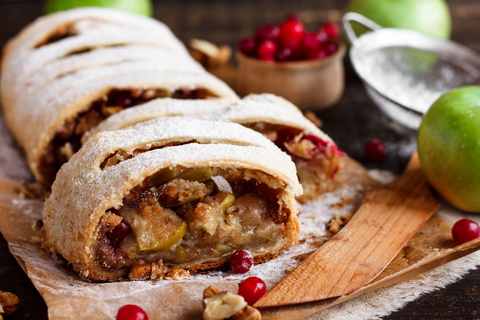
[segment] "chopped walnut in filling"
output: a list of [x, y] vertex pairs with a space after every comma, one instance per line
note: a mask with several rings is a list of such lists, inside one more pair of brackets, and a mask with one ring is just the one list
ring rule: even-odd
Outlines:
[[46, 149], [41, 161], [40, 167], [45, 180], [41, 183], [48, 188], [53, 182], [57, 172], [63, 164], [67, 162], [81, 147], [81, 139], [86, 132], [94, 128], [101, 122], [110, 116], [125, 109], [144, 103], [157, 98], [165, 98], [170, 97], [178, 99], [206, 99], [216, 97], [206, 90], [202, 89], [189, 90], [185, 89], [179, 89], [172, 92], [161, 89], [133, 89], [113, 90], [103, 97], [93, 102], [88, 110], [77, 115], [73, 118], [67, 120], [63, 126], [57, 131], [52, 141]]
[[[176, 265], [197, 261], [201, 262], [219, 258], [223, 262], [237, 250], [243, 249], [263, 251], [275, 246], [284, 239], [285, 223], [291, 214], [280, 200], [282, 190], [272, 177], [257, 171], [245, 169], [199, 168], [189, 169], [176, 167], [167, 168], [148, 178], [124, 197], [122, 207], [109, 210], [100, 230], [96, 253], [97, 264], [108, 270], [124, 270], [125, 277], [137, 261], [148, 264], [161, 262], [163, 266]], [[214, 181], [216, 176], [221, 176], [230, 184], [232, 192], [221, 191]]]

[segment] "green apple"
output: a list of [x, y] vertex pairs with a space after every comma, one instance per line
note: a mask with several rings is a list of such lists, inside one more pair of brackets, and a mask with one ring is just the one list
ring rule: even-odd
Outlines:
[[451, 204], [460, 209], [471, 212], [480, 212], [480, 86], [471, 86], [457, 89], [443, 95], [433, 104], [424, 117], [418, 132], [418, 152], [422, 168], [430, 184]]
[[139, 14], [148, 16], [152, 16], [152, 5], [150, 0], [48, 0], [45, 7], [45, 12], [49, 13], [66, 10], [78, 7], [102, 7], [113, 8], [127, 11]]
[[[409, 29], [419, 31], [443, 39], [449, 39], [451, 32], [451, 18], [448, 6], [444, 0], [352, 0], [347, 7], [347, 12], [356, 12], [361, 14], [372, 20], [383, 27]], [[366, 31], [355, 25], [355, 31], [359, 34]]]

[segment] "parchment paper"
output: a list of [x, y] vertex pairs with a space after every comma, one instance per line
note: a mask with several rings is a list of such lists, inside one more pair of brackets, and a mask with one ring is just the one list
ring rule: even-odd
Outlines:
[[[137, 304], [145, 310], [151, 320], [160, 319], [201, 319], [201, 296], [204, 288], [210, 285], [215, 285], [221, 289], [236, 292], [239, 284], [246, 277], [257, 276], [263, 279], [269, 289], [294, 268], [311, 252], [323, 244], [326, 239], [325, 225], [334, 217], [348, 212], [353, 213], [361, 202], [364, 193], [378, 183], [371, 179], [364, 169], [353, 161], [347, 161], [347, 172], [339, 178], [335, 191], [326, 194], [319, 200], [300, 205], [300, 216], [301, 228], [300, 245], [283, 252], [277, 259], [253, 267], [247, 274], [239, 275], [234, 273], [217, 271], [198, 274], [179, 280], [167, 280], [109, 283], [88, 283], [80, 280], [67, 266], [55, 263], [51, 257], [42, 252], [39, 235], [34, 231], [33, 226], [40, 217], [43, 207], [41, 200], [29, 200], [21, 198], [18, 194], [19, 181], [27, 178], [29, 174], [21, 154], [16, 148], [1, 117], [0, 120], [0, 146], [2, 150], [0, 161], [0, 230], [9, 244], [9, 248], [44, 299], [48, 307], [49, 319], [114, 319], [118, 309], [125, 304]], [[397, 303], [392, 303], [390, 299], [382, 303], [381, 298], [392, 294], [390, 287], [372, 292], [325, 311], [320, 315], [313, 316], [312, 319], [347, 319], [372, 318], [387, 314], [406, 303], [410, 297], [405, 298], [399, 297]], [[424, 227], [442, 241], [433, 241], [429, 239], [408, 245], [386, 272], [393, 273], [420, 260], [440, 247], [453, 247], [447, 226], [443, 220], [438, 219]], [[456, 267], [456, 273], [445, 278], [440, 284], [452, 282], [480, 262], [480, 257], [471, 255], [466, 264], [464, 260], [461, 268]], [[306, 316], [315, 311], [297, 313], [295, 307], [265, 313], [266, 317], [274, 319], [281, 318], [290, 319], [299, 315]], [[418, 288], [416, 296], [432, 288], [424, 285]], [[344, 179], [348, 179], [348, 184], [338, 189]], [[394, 296], [401, 296], [406, 290], [401, 291]], [[379, 176], [388, 180], [388, 175], [383, 174]], [[401, 258], [404, 254], [408, 259]], [[376, 304], [370, 305], [373, 300]]]

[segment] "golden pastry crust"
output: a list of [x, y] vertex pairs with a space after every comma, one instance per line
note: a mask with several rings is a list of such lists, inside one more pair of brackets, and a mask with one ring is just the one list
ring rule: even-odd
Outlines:
[[31, 24], [5, 46], [2, 59], [1, 94], [6, 120], [19, 143], [25, 151], [31, 169], [39, 182], [48, 187], [51, 179], [45, 171], [55, 169], [42, 167], [42, 159], [52, 151], [48, 149], [56, 135], [72, 118], [92, 108], [92, 104], [99, 99], [106, 99], [111, 90], [160, 90], [168, 96], [180, 91], [203, 90], [209, 98], [232, 102], [238, 99], [234, 92], [223, 82], [207, 73], [200, 65], [191, 58], [185, 48], [164, 24], [155, 20], [115, 10], [86, 8], [71, 10], [42, 17]]
[[[292, 152], [284, 147], [283, 142], [276, 141], [277, 145], [294, 157], [296, 162], [298, 175], [305, 191], [297, 200], [304, 201], [318, 197], [321, 193], [328, 190], [329, 182], [341, 167], [341, 158], [343, 154], [338, 150], [333, 140], [303, 115], [299, 109], [283, 98], [271, 94], [248, 95], [247, 97], [223, 108], [214, 108], [207, 114], [203, 106], [191, 104], [187, 107], [179, 102], [171, 101], [171, 105], [177, 103], [178, 107], [169, 106], [168, 108], [158, 103], [153, 103], [135, 107], [131, 109], [117, 113], [95, 129], [94, 132], [117, 130], [130, 126], [135, 128], [162, 120], [157, 118], [175, 116], [192, 116], [196, 114], [202, 118], [233, 122], [241, 124], [263, 133], [273, 139], [277, 136], [278, 131], [285, 129], [294, 132], [294, 135], [310, 138], [314, 135], [313, 143], [302, 145], [300, 140], [293, 146], [289, 146]], [[318, 147], [313, 144], [321, 143], [322, 153], [316, 163], [312, 163], [308, 148]], [[301, 153], [306, 153], [307, 158], [303, 162]], [[174, 114], [171, 109], [177, 110]], [[196, 107], [199, 112], [194, 112]]]
[[[195, 116], [205, 119], [235, 122], [244, 125], [261, 122], [269, 124], [290, 127], [305, 130], [320, 137], [321, 139], [334, 144], [333, 140], [308, 119], [304, 117], [300, 110], [290, 102], [278, 96], [271, 94], [253, 94], [222, 108], [218, 108], [210, 102], [202, 102], [196, 106], [193, 102], [188, 102], [171, 100], [163, 102], [158, 101], [140, 105], [118, 113], [112, 116], [107, 120], [96, 128], [89, 134], [90, 136], [98, 132], [118, 130], [132, 126], [153, 123], [159, 118], [175, 116]], [[225, 105], [226, 101], [224, 99], [221, 103]], [[211, 105], [210, 109], [207, 104]]]
[[85, 134], [82, 140], [83, 144], [91, 137], [100, 132], [107, 131], [111, 131], [124, 129], [128, 127], [137, 125], [156, 118], [183, 117], [197, 117], [208, 114], [225, 106], [226, 101], [220, 100], [182, 100], [165, 98], [163, 99], [156, 99], [141, 105], [124, 110], [113, 115]]
[[[337, 147], [334, 141], [301, 113], [295, 106], [283, 98], [270, 94], [250, 95], [239, 101], [227, 107], [213, 111], [209, 118], [219, 120], [230, 121], [247, 126], [264, 134], [275, 142], [279, 147], [290, 155], [295, 162], [299, 179], [303, 187], [303, 194], [296, 199], [302, 202], [317, 198], [323, 193], [329, 190], [329, 186], [336, 173], [342, 169], [342, 158], [344, 154]], [[285, 140], [281, 135], [282, 131], [292, 136]]]
[[304, 117], [302, 113], [295, 105], [281, 97], [271, 94], [252, 94], [222, 109], [216, 110], [209, 115], [208, 118], [218, 120], [229, 121], [239, 123], [243, 125], [247, 125], [257, 123], [264, 123], [274, 125], [296, 128], [300, 130], [309, 132], [319, 137], [323, 140], [334, 144], [333, 140], [308, 119]]
[[[96, 281], [114, 281], [125, 276], [124, 271], [111, 271], [101, 267], [95, 259], [95, 247], [101, 230], [102, 222], [108, 218], [110, 208], [118, 209], [123, 205], [124, 197], [135, 187], [162, 169], [179, 167], [190, 168], [215, 167], [215, 168], [251, 170], [263, 173], [255, 178], [268, 185], [280, 182], [282, 186], [278, 194], [278, 203], [290, 213], [284, 224], [283, 238], [267, 251], [252, 252], [258, 261], [265, 260], [297, 242], [299, 230], [295, 197], [302, 192], [296, 176], [295, 167], [289, 158], [267, 139], [253, 131], [233, 123], [175, 118], [140, 128], [99, 133], [89, 140], [58, 173], [57, 178], [52, 187], [52, 194], [46, 201], [43, 214], [44, 226], [44, 244], [52, 253], [59, 254], [72, 264], [74, 268], [84, 278]], [[191, 272], [218, 267], [226, 263], [226, 258], [208, 259], [176, 265], [163, 264], [161, 274], [165, 275], [174, 270], [187, 270]], [[106, 158], [120, 150], [126, 153], [131, 153], [135, 150], [149, 150], [112, 166], [101, 168]], [[148, 278], [158, 274], [154, 272]], [[165, 145], [169, 147], [158, 148]]]

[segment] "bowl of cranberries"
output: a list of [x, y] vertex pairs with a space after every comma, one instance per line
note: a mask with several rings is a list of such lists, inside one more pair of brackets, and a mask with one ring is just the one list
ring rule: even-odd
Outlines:
[[334, 104], [341, 98], [344, 88], [344, 77], [343, 60], [346, 50], [341, 40], [341, 31], [337, 23], [327, 22], [314, 31], [307, 31], [299, 19], [290, 17], [278, 26], [270, 24], [259, 28], [255, 31], [252, 37], [241, 39], [238, 43], [236, 56], [238, 61], [237, 88], [241, 95], [246, 95], [252, 93], [273, 93], [284, 97], [303, 109], [325, 108]]

